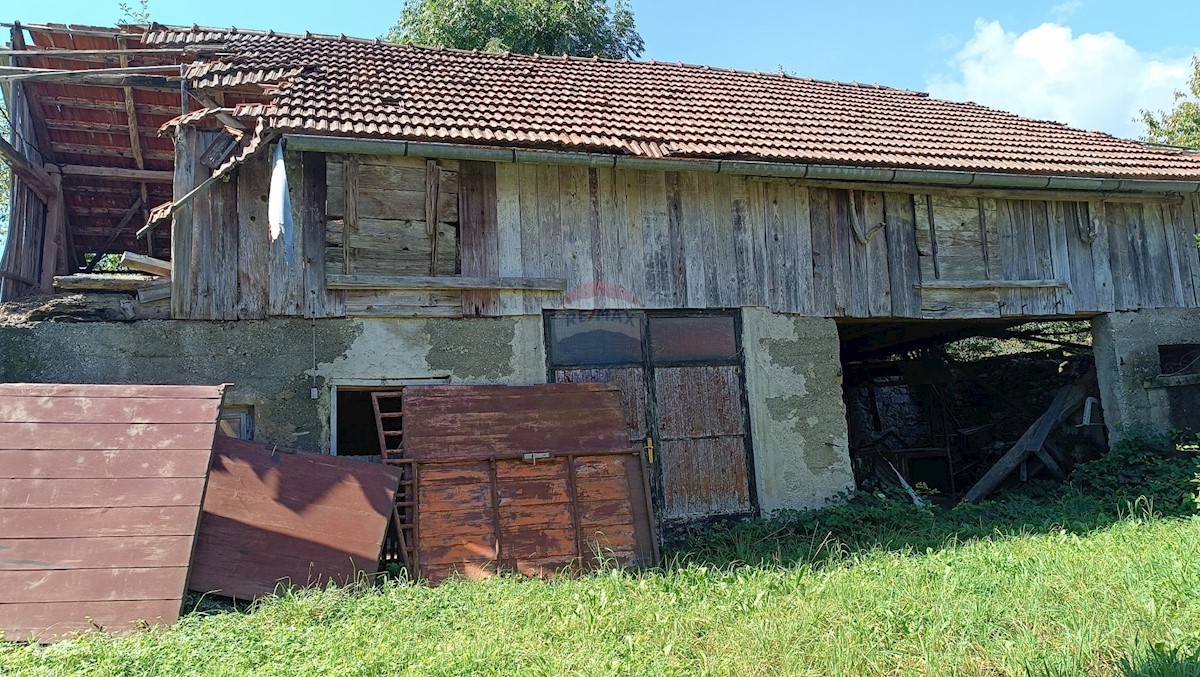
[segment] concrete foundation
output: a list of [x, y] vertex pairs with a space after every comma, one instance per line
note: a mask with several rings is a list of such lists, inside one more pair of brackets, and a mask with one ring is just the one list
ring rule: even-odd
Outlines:
[[[278, 319], [230, 322], [171, 321], [105, 322], [45, 322], [0, 327], [0, 382], [22, 382], [234, 384], [226, 399], [229, 404], [254, 406], [256, 438], [299, 448], [328, 451], [332, 386], [339, 385], [386, 385], [415, 380], [434, 379], [449, 383], [544, 384], [546, 367], [540, 315], [494, 319], [339, 319], [320, 320]], [[310, 397], [311, 388], [317, 388], [317, 400]]]
[[816, 508], [827, 504], [831, 498], [855, 487], [849, 455], [846, 414], [843, 402], [839, 336], [833, 320], [776, 314], [760, 308], [743, 310], [743, 345], [746, 362], [746, 382], [750, 411], [757, 492], [762, 514], [768, 515], [779, 510]]
[[1200, 311], [1193, 309], [1156, 309], [1111, 313], [1098, 318], [1092, 322], [1093, 345], [1105, 421], [1111, 443], [1119, 440], [1123, 428], [1138, 427], [1155, 432], [1172, 431], [1172, 400], [1179, 407], [1179, 394], [1200, 384], [1200, 377], [1195, 374], [1164, 378], [1158, 346], [1169, 345], [1200, 344]]

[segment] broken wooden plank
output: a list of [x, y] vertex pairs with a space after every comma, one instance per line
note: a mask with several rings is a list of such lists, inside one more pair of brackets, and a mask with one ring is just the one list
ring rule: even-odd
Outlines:
[[96, 291], [107, 292], [136, 292], [144, 287], [157, 281], [157, 278], [141, 274], [105, 273], [78, 273], [73, 275], [63, 276], [57, 276], [53, 278], [53, 286], [61, 290]]
[[137, 298], [140, 303], [148, 303], [171, 298], [172, 292], [172, 282], [168, 279], [149, 284], [138, 289], [137, 294]]
[[1042, 448], [1049, 434], [1083, 404], [1087, 396], [1087, 387], [1082, 383], [1075, 383], [1059, 390], [1050, 406], [1010, 449], [963, 497], [964, 502], [972, 503], [981, 501], [989, 495], [1003, 480], [1035, 451]]
[[171, 278], [172, 270], [171, 262], [164, 260], [128, 251], [125, 251], [122, 255], [120, 263], [123, 267], [129, 268], [164, 277]]

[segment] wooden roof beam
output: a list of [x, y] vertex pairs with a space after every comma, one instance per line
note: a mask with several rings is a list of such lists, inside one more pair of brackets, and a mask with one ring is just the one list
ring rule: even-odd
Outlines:
[[[0, 50], [0, 56], [10, 56], [14, 55], [36, 57], [74, 58], [128, 55], [182, 55], [199, 52], [209, 53], [223, 50], [225, 45], [196, 45], [189, 48], [141, 48], [89, 49], [79, 50], [67, 48], [23, 50]], [[119, 41], [128, 39], [120, 36]]]
[[[33, 84], [23, 84], [11, 83], [12, 87], [22, 87], [26, 96], [27, 108], [33, 124], [34, 136], [43, 162], [53, 162], [54, 158], [50, 143], [50, 139], [43, 108], [38, 95], [37, 86]], [[14, 51], [24, 51], [27, 45], [24, 40], [24, 32], [20, 24], [16, 23], [11, 28], [11, 43]], [[19, 65], [20, 61], [17, 56], [12, 56], [9, 61], [14, 65]]]
[[32, 163], [17, 149], [4, 138], [0, 136], [0, 155], [13, 170], [14, 174], [21, 178], [40, 199], [48, 204], [57, 197], [59, 191], [54, 181], [46, 170]]
[[[137, 169], [145, 171], [145, 162], [141, 143], [136, 106], [131, 87], [125, 86], [123, 90], [129, 137], [133, 155]], [[149, 201], [147, 186], [145, 182], [139, 183], [140, 201], [144, 217], [148, 217]], [[129, 67], [128, 54], [122, 53], [119, 57], [119, 66], [123, 68]], [[117, 46], [123, 50], [128, 46], [125, 37], [117, 37]]]
[[83, 165], [62, 165], [60, 168], [64, 176], [91, 177], [113, 180], [120, 180], [143, 181], [154, 183], [172, 183], [174, 178], [173, 172], [165, 170], [144, 170], [87, 166]]

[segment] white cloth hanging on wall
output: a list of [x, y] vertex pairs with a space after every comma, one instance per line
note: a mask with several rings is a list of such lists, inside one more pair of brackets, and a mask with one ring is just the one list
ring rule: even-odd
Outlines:
[[276, 143], [273, 154], [268, 206], [268, 215], [270, 238], [273, 243], [282, 239], [286, 263], [291, 268], [295, 262], [293, 235], [294, 231], [291, 203], [283, 151], [284, 142]]

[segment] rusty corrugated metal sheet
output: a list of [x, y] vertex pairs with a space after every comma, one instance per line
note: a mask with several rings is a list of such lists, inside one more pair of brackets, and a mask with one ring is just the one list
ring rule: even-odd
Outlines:
[[405, 447], [417, 479], [417, 562], [420, 576], [433, 582], [455, 573], [477, 578], [503, 570], [533, 575], [592, 568], [600, 557], [626, 565], [649, 565], [657, 559], [645, 471], [640, 449], [630, 449], [622, 407], [615, 386], [599, 384], [554, 384], [535, 386], [447, 386], [411, 387], [404, 389]]
[[359, 572], [375, 573], [399, 480], [393, 468], [327, 455], [297, 452], [220, 436], [215, 447], [189, 588], [245, 600], [272, 593], [279, 584], [302, 586], [322, 585], [331, 580], [341, 584], [351, 583]]
[[172, 623], [179, 615], [224, 386], [180, 386], [0, 384], [0, 502], [0, 628], [8, 639], [50, 640], [70, 632], [100, 628], [116, 632], [130, 629], [140, 622]]

